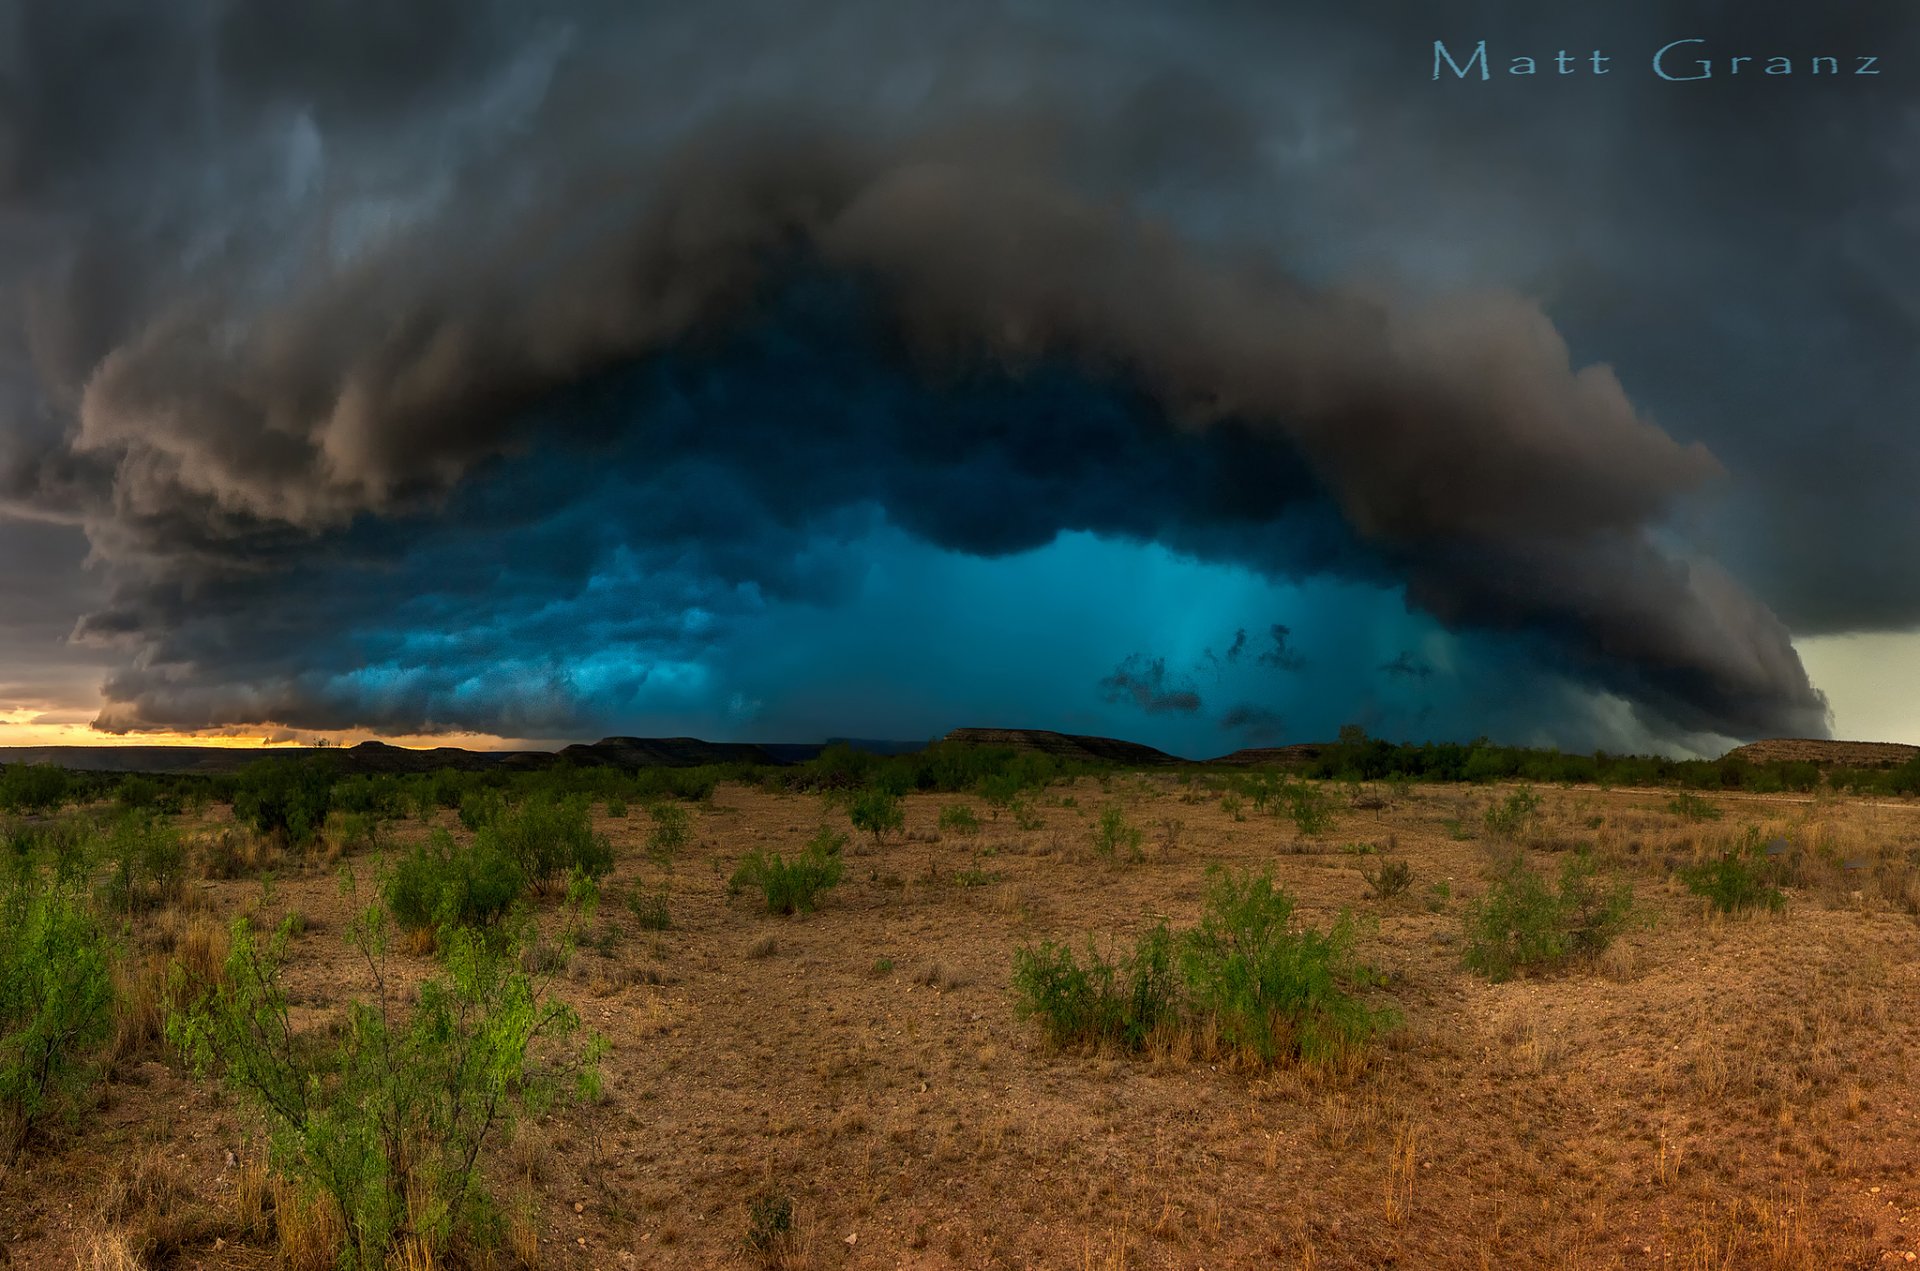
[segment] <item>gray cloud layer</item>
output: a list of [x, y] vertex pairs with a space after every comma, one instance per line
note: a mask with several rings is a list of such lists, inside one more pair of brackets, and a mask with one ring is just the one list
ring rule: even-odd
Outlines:
[[[838, 5], [829, 17], [741, 4], [734, 24], [620, 8], [442, 5], [169, 10], [14, 5], [0, 158], [0, 261], [19, 291], [0, 428], [0, 498], [17, 513], [82, 527], [113, 596], [78, 625], [83, 638], [125, 650], [104, 718], [116, 726], [355, 722], [302, 690], [264, 689], [297, 674], [256, 647], [278, 637], [299, 657], [329, 595], [351, 614], [355, 572], [391, 559], [366, 526], [429, 521], [504, 461], [618, 432], [617, 413], [556, 437], [555, 397], [652, 354], [709, 347], [758, 320], [782, 279], [819, 273], [859, 280], [896, 345], [889, 355], [935, 388], [987, 374], [1022, 381], [1060, 367], [1142, 396], [1174, 437], [1286, 456], [1334, 506], [1353, 544], [1315, 567], [1371, 570], [1404, 582], [1410, 604], [1459, 630], [1525, 634], [1551, 668], [1629, 699], [1667, 728], [1738, 735], [1824, 732], [1825, 712], [1772, 609], [1673, 529], [1705, 493], [1765, 482], [1768, 461], [1802, 453], [1787, 430], [1711, 434], [1709, 411], [1676, 437], [1635, 406], [1612, 369], [1584, 361], [1523, 287], [1553, 274], [1553, 304], [1599, 353], [1617, 300], [1581, 275], [1636, 244], [1600, 238], [1598, 253], [1562, 250], [1595, 221], [1547, 196], [1522, 218], [1553, 269], [1480, 260], [1463, 286], [1363, 281], [1365, 270], [1291, 267], [1287, 242], [1343, 200], [1414, 191], [1442, 216], [1475, 204], [1470, 157], [1434, 146], [1395, 70], [1349, 68], [1358, 92], [1309, 60], [1282, 92], [1245, 50], [1271, 20], [1231, 7], [1181, 23], [1154, 6], [1036, 18], [945, 10]], [[1307, 500], [1292, 486], [1175, 500], [1180, 546], [1286, 574], [1303, 572], [1302, 553], [1260, 544]], [[1858, 602], [1856, 573], [1738, 561], [1820, 625], [1920, 612], [1920, 594]], [[1487, 251], [1473, 234], [1398, 220], [1406, 202], [1378, 199], [1349, 235]], [[870, 499], [907, 518], [909, 479], [892, 469], [817, 496], [809, 517]], [[1689, 188], [1705, 206], [1755, 179], [1739, 157], [1710, 152]], [[1604, 146], [1644, 99], [1623, 94], [1569, 143]], [[1079, 455], [1087, 489], [1133, 490], [1152, 478]], [[1109, 528], [1151, 537], [1154, 528], [1062, 507], [1049, 528]], [[972, 551], [984, 543], [934, 510], [922, 534]], [[1243, 232], [1247, 208], [1278, 209], [1282, 242]], [[1317, 33], [1328, 50], [1389, 46], [1335, 26]], [[785, 570], [750, 543], [730, 578]], [[1627, 217], [1625, 229], [1655, 261], [1674, 245]], [[900, 470], [924, 473], [905, 434], [888, 433]], [[1547, 123], [1501, 116], [1512, 150]], [[1716, 136], [1716, 100], [1684, 126]], [[1651, 380], [1675, 383], [1673, 360], [1653, 356]], [[1342, 148], [1340, 131], [1367, 128], [1369, 149]], [[1390, 47], [1425, 49], [1408, 19]], [[303, 593], [312, 609], [260, 613]], [[1832, 38], [1893, 38], [1867, 24]], [[302, 591], [262, 579], [317, 579]]]

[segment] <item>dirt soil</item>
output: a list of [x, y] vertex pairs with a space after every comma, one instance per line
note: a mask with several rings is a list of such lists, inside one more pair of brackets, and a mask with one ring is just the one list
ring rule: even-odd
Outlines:
[[[645, 814], [599, 822], [621, 849], [592, 948], [579, 952], [560, 989], [612, 1044], [603, 1103], [557, 1108], [503, 1144], [491, 1171], [498, 1195], [536, 1208], [542, 1267], [747, 1267], [761, 1264], [744, 1243], [756, 1197], [790, 1196], [796, 1230], [774, 1263], [809, 1268], [1838, 1268], [1912, 1265], [1920, 1237], [1920, 805], [1781, 797], [1717, 797], [1720, 821], [1686, 820], [1667, 791], [1548, 790], [1532, 856], [1545, 869], [1578, 843], [1634, 885], [1642, 922], [1593, 966], [1494, 986], [1461, 969], [1462, 910], [1487, 884], [1482, 813], [1504, 791], [1433, 786], [1345, 791], [1334, 831], [1304, 841], [1289, 820], [1245, 809], [1237, 820], [1214, 795], [1155, 774], [1054, 788], [1034, 798], [1035, 830], [973, 798], [911, 796], [905, 834], [851, 846], [845, 879], [810, 917], [776, 919], [723, 884], [736, 859], [754, 846], [794, 851], [823, 823], [846, 824], [817, 798], [727, 785], [695, 813], [695, 844], [666, 872], [644, 855]], [[1403, 1020], [1357, 1077], [1230, 1071], [1173, 1057], [1058, 1053], [1016, 1015], [1008, 978], [1014, 948], [1044, 938], [1121, 942], [1162, 914], [1179, 926], [1197, 916], [1210, 867], [1271, 868], [1314, 926], [1349, 908], [1373, 921], [1360, 942]], [[275, 1242], [228, 1219], [241, 1169], [263, 1152], [260, 1128], [241, 1101], [188, 1077], [160, 1051], [120, 1066], [87, 1116], [0, 1182], [0, 1266], [90, 1267], [137, 1171], [166, 1173], [171, 1205], [196, 1212], [172, 1266], [280, 1266]], [[301, 911], [290, 986], [307, 1019], [320, 1019], [364, 986], [343, 936], [351, 911], [331, 863], [282, 868], [266, 899], [259, 880], [195, 881], [182, 908], [219, 917]], [[1749, 825], [1792, 836], [1832, 864], [1773, 917], [1713, 918], [1668, 872]], [[1093, 819], [1114, 800], [1145, 833], [1145, 862], [1108, 866], [1091, 852]], [[667, 883], [673, 928], [640, 931], [624, 896]], [[1394, 900], [1375, 900], [1362, 874], [1385, 856], [1411, 864], [1413, 886]], [[977, 837], [938, 833], [941, 806], [969, 803], [983, 822]]]

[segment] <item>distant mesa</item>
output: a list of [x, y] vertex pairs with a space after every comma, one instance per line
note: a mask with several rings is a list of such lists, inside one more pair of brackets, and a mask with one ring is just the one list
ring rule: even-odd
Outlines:
[[1041, 753], [1061, 759], [1143, 766], [1161, 766], [1181, 763], [1186, 761], [1149, 746], [1105, 737], [1067, 734], [1037, 729], [957, 728], [945, 735], [941, 741]]
[[1895, 743], [1838, 741], [1811, 739], [1772, 739], [1749, 743], [1729, 751], [1725, 759], [1741, 759], [1754, 764], [1786, 763], [1813, 763], [1822, 767], [1869, 768], [1896, 768], [1920, 755], [1920, 746]]
[[1323, 743], [1298, 743], [1285, 746], [1245, 748], [1209, 761], [1217, 765], [1254, 767], [1308, 767], [1321, 758], [1329, 746]]

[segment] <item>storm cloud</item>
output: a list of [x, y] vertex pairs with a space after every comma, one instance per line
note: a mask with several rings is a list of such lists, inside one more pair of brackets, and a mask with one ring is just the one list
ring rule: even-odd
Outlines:
[[[1653, 735], [1824, 734], [1827, 714], [1766, 594], [1825, 624], [1876, 611], [1735, 554], [1733, 565], [1772, 586], [1756, 595], [1714, 551], [1768, 467], [1726, 461], [1785, 452], [1688, 408], [1663, 428], [1611, 369], [1607, 296], [1563, 262], [1549, 300], [1512, 260], [1441, 279], [1326, 267], [1339, 253], [1299, 253], [1342, 188], [1418, 188], [1424, 126], [1382, 103], [1397, 69], [1359, 75], [1363, 94], [1302, 74], [1287, 97], [1224, 49], [1267, 21], [1233, 13], [1171, 26], [1171, 9], [980, 11], [974, 22], [846, 4], [824, 23], [773, 5], [735, 5], [734, 24], [595, 6], [294, 6], [286, 18], [19, 5], [0, 168], [0, 265], [19, 286], [0, 431], [0, 507], [84, 537], [94, 563], [84, 585], [50, 579], [90, 657], [110, 657], [100, 727], [203, 729], [243, 724], [556, 734], [625, 722], [676, 692], [695, 702], [730, 631], [783, 604], [832, 608], [863, 585], [856, 545], [887, 525], [937, 549], [998, 560], [1085, 530], [1287, 580], [1334, 578], [1400, 588], [1408, 608], [1451, 632], [1506, 642], [1521, 669], [1624, 702]], [[1381, 131], [1410, 171], [1372, 174], [1359, 156], [1276, 161], [1276, 139], [1312, 99]], [[1139, 659], [1101, 683], [1149, 712], [1194, 712], [1160, 660]], [[1528, 239], [1559, 263], [1583, 221], [1553, 200], [1533, 213]], [[1301, 229], [1276, 241], [1235, 227], [1255, 198]], [[1384, 211], [1367, 219], [1405, 242], [1446, 241], [1444, 228], [1393, 225]], [[1694, 361], [1699, 374], [1755, 391], [1709, 346]], [[1700, 188], [1718, 193], [1751, 177], [1724, 154]], [[1327, 49], [1385, 46], [1302, 18]], [[892, 68], [861, 87], [832, 70], [858, 64]], [[1651, 109], [1626, 88], [1603, 122]], [[1268, 666], [1299, 665], [1278, 624]], [[1672, 357], [1655, 354], [1648, 380], [1680, 383]], [[1436, 187], [1446, 208], [1473, 203], [1451, 179]], [[107, 34], [126, 66], [88, 62]]]

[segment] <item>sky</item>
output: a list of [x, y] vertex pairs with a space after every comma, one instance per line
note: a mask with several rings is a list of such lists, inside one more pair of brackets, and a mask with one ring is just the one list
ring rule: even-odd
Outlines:
[[[1363, 726], [1377, 735], [1707, 755], [1763, 735], [1919, 741], [1920, 579], [1915, 333], [1920, 324], [1920, 21], [1884, 4], [1831, 12], [1696, 1], [1568, 8], [1486, 0], [1308, 0], [492, 2], [0, 0], [0, 744], [391, 739], [405, 744], [546, 745], [619, 734], [745, 739], [928, 738], [960, 726], [1028, 726], [1129, 737], [1195, 758]], [[1487, 79], [1436, 64], [1436, 40], [1462, 64], [1485, 40]]]

